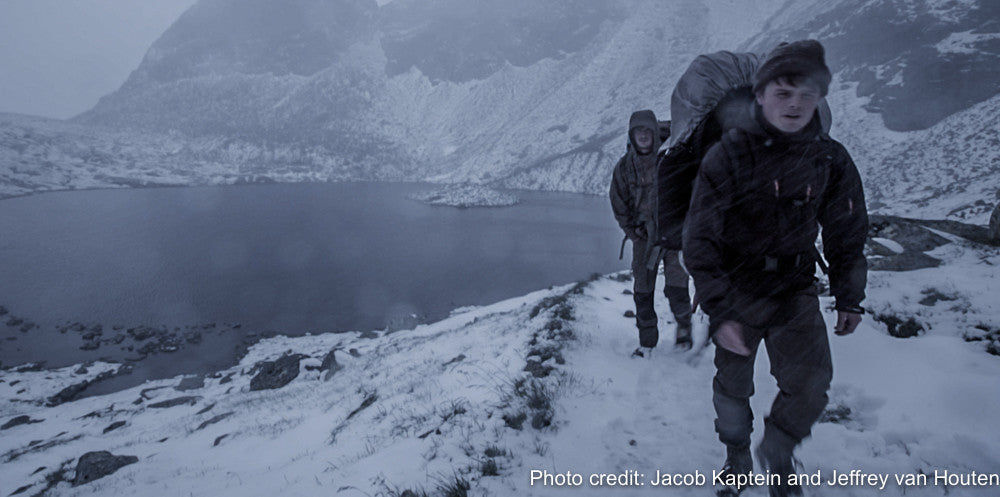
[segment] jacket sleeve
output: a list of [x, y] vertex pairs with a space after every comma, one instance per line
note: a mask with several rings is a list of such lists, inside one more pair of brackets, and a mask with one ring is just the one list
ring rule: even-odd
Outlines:
[[729, 312], [722, 304], [731, 287], [730, 279], [723, 267], [724, 231], [725, 213], [733, 201], [733, 183], [729, 160], [721, 145], [717, 144], [708, 151], [698, 172], [683, 230], [683, 251], [685, 264], [694, 281], [698, 299], [705, 311], [713, 318], [727, 319]]
[[634, 197], [625, 175], [626, 158], [623, 156], [618, 162], [614, 169], [609, 193], [611, 205], [615, 218], [622, 229], [628, 233], [638, 223], [634, 207]]
[[864, 248], [869, 226], [864, 193], [859, 173], [848, 152], [838, 142], [830, 170], [830, 181], [826, 196], [819, 209], [818, 218], [822, 228], [824, 255], [828, 262], [831, 293], [836, 298], [836, 309], [859, 313], [861, 301], [865, 299], [865, 288], [867, 280], [867, 262], [864, 256]]

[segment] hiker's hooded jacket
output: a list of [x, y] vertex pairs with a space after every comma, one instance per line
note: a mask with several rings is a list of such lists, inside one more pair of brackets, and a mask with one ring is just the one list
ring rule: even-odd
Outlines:
[[[734, 127], [746, 127], [754, 119], [750, 116], [751, 104], [755, 98], [752, 87], [757, 70], [764, 59], [760, 54], [720, 51], [715, 53], [700, 55], [694, 59], [675, 85], [671, 98], [671, 133], [666, 156], [662, 158], [658, 167], [657, 218], [657, 244], [672, 250], [680, 250], [682, 245], [682, 228], [690, 202], [693, 184], [699, 167], [708, 149], [720, 139], [723, 133]], [[824, 132], [830, 129], [832, 118], [826, 99], [822, 99], [817, 109]]]
[[[659, 133], [659, 127], [655, 114], [649, 110], [635, 111], [630, 117], [628, 134], [629, 144], [627, 152], [618, 162], [614, 169], [610, 191], [610, 199], [614, 215], [619, 225], [632, 240], [641, 239], [645, 240], [654, 235], [655, 226], [654, 219], [654, 212], [656, 208], [656, 184], [657, 152], [661, 144]], [[642, 155], [637, 152], [634, 141], [634, 131], [640, 127], [645, 127], [653, 131], [653, 145], [650, 153]]]
[[797, 134], [784, 134], [767, 123], [756, 104], [752, 108], [752, 125], [725, 133], [722, 141], [709, 150], [699, 169], [683, 234], [684, 263], [695, 280], [697, 298], [712, 318], [739, 320], [739, 313], [748, 311], [726, 299], [735, 290], [742, 295], [761, 297], [785, 295], [810, 288], [815, 280], [815, 241], [821, 226], [824, 256], [829, 263], [829, 279], [838, 309], [856, 312], [864, 296], [868, 265], [862, 253], [869, 225], [862, 185], [856, 166], [845, 148], [822, 131], [818, 118]]

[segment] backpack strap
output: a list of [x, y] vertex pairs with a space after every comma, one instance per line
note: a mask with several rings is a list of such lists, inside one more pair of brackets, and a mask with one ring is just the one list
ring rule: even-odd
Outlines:
[[722, 137], [721, 142], [723, 148], [731, 165], [735, 168], [737, 184], [743, 187], [750, 184], [753, 174], [754, 166], [753, 157], [750, 150], [749, 138], [744, 130], [738, 127], [729, 129]]

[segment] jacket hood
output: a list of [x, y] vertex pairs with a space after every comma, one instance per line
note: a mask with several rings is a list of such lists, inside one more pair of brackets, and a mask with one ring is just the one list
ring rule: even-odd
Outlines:
[[651, 110], [640, 110], [632, 113], [629, 122], [628, 134], [629, 144], [632, 150], [637, 150], [634, 140], [634, 132], [636, 128], [645, 127], [653, 131], [653, 142], [652, 153], [654, 156], [662, 144], [660, 139], [659, 126], [655, 113]]

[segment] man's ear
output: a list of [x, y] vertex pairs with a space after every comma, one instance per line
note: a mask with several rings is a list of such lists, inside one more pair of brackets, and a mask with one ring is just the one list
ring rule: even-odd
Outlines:
[[758, 105], [763, 105], [763, 102], [764, 92], [762, 91], [755, 93], [755, 100]]

